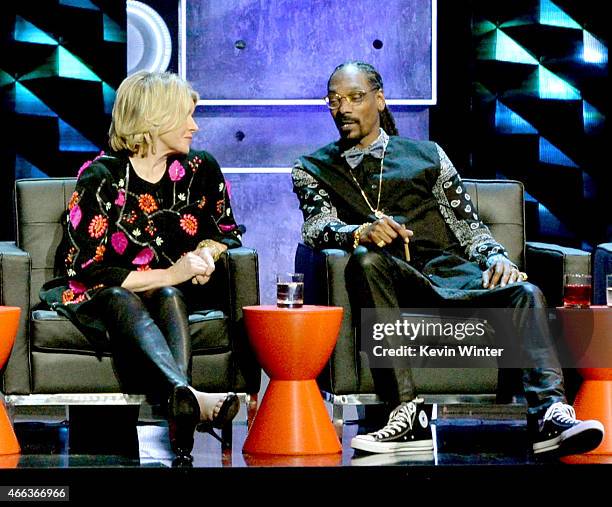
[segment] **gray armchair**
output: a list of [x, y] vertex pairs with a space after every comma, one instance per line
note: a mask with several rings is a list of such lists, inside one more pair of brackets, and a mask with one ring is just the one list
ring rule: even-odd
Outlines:
[[[344, 270], [350, 254], [342, 250], [332, 249], [316, 251], [301, 243], [296, 250], [295, 271], [305, 272], [305, 303], [340, 306], [346, 310], [337, 344], [330, 360], [318, 378], [318, 383], [328, 400], [334, 404], [334, 417], [341, 418], [340, 411], [343, 404], [364, 404], [376, 402], [373, 379], [364, 356], [360, 352], [355, 328], [353, 327], [348, 295], [345, 287]], [[523, 270], [529, 271], [529, 280], [541, 288], [550, 307], [561, 305], [562, 300], [563, 276], [564, 272], [590, 273], [590, 254], [579, 250], [543, 243], [526, 243], [524, 220], [524, 190], [521, 182], [506, 180], [476, 180], [464, 179], [465, 187], [472, 197], [482, 220], [490, 229], [494, 237], [505, 246], [511, 259]], [[452, 368], [430, 369], [414, 369], [414, 378], [420, 393], [433, 400], [437, 398], [453, 401], [471, 400], [478, 397], [482, 400], [500, 398], [497, 368], [468, 369]]]
[[596, 248], [593, 257], [593, 303], [596, 305], [603, 305], [607, 304], [606, 291], [606, 276], [612, 274], [612, 243], [601, 243]]
[[[75, 178], [20, 179], [15, 185], [15, 208], [17, 228], [17, 242], [0, 242], [0, 304], [21, 307], [21, 321], [14, 347], [2, 377], [2, 389], [10, 403], [17, 405], [62, 404], [69, 405], [92, 404], [139, 404], [144, 397], [123, 395], [113, 369], [111, 355], [108, 350], [98, 357], [88, 340], [67, 320], [53, 311], [38, 308], [40, 286], [53, 276], [55, 251], [62, 237], [61, 217], [75, 186]], [[255, 250], [238, 247], [223, 254], [217, 266], [218, 275], [223, 278], [225, 293], [220, 296], [221, 307], [190, 315], [193, 357], [193, 385], [200, 390], [215, 392], [233, 391], [246, 394], [246, 399], [255, 404], [260, 385], [260, 368], [249, 346], [243, 322], [242, 306], [259, 304], [258, 259]]]

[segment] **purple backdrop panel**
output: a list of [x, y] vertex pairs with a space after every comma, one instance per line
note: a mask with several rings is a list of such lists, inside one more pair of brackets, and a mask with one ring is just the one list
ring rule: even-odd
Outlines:
[[275, 273], [279, 271], [293, 271], [296, 246], [301, 239], [301, 228], [303, 221], [297, 198], [293, 192], [290, 174], [226, 174], [225, 177], [230, 187], [232, 204], [237, 222], [245, 225], [247, 230], [243, 238], [243, 245], [258, 250], [260, 270], [260, 291], [262, 304], [276, 304], [276, 296]]
[[[196, 117], [200, 129], [194, 141], [194, 148], [208, 150], [215, 156], [223, 168], [234, 167], [252, 168], [256, 172], [258, 167], [275, 167], [290, 168], [297, 157], [311, 152], [337, 138], [337, 133], [327, 110], [295, 107], [243, 108], [200, 108]], [[295, 248], [301, 239], [302, 215], [299, 209], [298, 201], [292, 190], [290, 174], [267, 174], [254, 172], [245, 174], [226, 173], [225, 177], [230, 185], [232, 204], [237, 220], [248, 228], [243, 240], [245, 245], [257, 249], [260, 261], [260, 276], [261, 298], [263, 304], [275, 304], [275, 276], [276, 271], [293, 271]], [[422, 139], [428, 139], [428, 109], [411, 107], [393, 111], [401, 133], [405, 136]]]
[[[198, 108], [195, 118], [200, 128], [194, 139], [194, 148], [210, 150], [223, 167], [291, 167], [298, 156], [309, 153], [339, 137], [327, 108], [292, 106], [294, 107], [266, 107], [232, 108], [214, 107]], [[429, 139], [429, 114], [427, 108], [403, 107], [391, 108], [401, 135], [419, 139]]]
[[384, 2], [327, 0], [307, 2], [299, 0], [273, 0], [266, 2], [254, 0], [196, 1], [186, 1], [186, 18], [185, 77], [195, 85], [203, 99], [259, 100], [270, 99], [320, 99], [326, 91], [321, 87], [338, 64], [350, 59], [358, 59], [374, 64], [384, 77], [387, 96], [391, 99], [432, 99], [432, 0], [388, 0]]

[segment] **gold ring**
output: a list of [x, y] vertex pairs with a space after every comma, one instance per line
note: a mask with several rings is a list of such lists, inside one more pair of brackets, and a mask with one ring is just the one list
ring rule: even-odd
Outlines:
[[526, 281], [528, 279], [528, 275], [524, 272], [519, 272], [519, 275], [522, 281]]
[[377, 245], [380, 248], [384, 247], [386, 244], [387, 243], [383, 240], [382, 240], [378, 242]]

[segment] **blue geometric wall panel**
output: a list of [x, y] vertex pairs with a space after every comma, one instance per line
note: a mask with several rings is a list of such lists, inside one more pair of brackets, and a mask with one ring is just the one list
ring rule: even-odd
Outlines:
[[473, 109], [478, 129], [488, 134], [476, 143], [472, 154], [476, 173], [490, 172], [523, 181], [531, 198], [527, 200], [528, 239], [554, 241], [579, 247], [592, 246], [609, 238], [612, 233], [611, 220], [606, 209], [609, 201], [608, 166], [602, 154], [608, 149], [605, 138], [608, 104], [607, 66], [608, 40], [603, 4], [590, 1], [550, 0], [490, 1], [478, 0], [473, 3], [473, 36], [474, 58]]
[[[0, 29], [0, 88], [3, 117], [9, 120], [11, 127], [0, 142], [1, 184], [0, 214], [11, 216], [11, 193], [15, 178], [74, 175], [84, 160], [97, 153], [106, 146], [111, 109], [116, 89], [126, 74], [125, 3], [112, 0], [52, 0], [43, 2], [4, 2]], [[0, 230], [0, 239], [10, 238], [12, 234], [11, 220], [4, 220]]]

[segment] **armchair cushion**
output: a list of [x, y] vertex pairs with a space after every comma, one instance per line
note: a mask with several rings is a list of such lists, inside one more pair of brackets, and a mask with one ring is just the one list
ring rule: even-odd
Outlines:
[[[51, 310], [37, 310], [32, 312], [31, 327], [32, 344], [33, 350], [49, 352], [53, 351], [58, 352], [96, 353], [95, 349], [87, 338], [65, 317]], [[192, 350], [194, 354], [229, 350], [230, 344], [228, 334], [228, 320], [221, 311], [212, 310], [197, 312], [190, 315], [189, 319], [192, 338]], [[111, 349], [107, 347], [101, 351], [105, 355], [110, 355]]]

